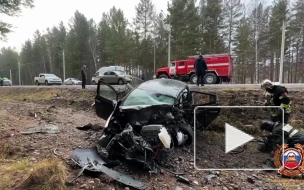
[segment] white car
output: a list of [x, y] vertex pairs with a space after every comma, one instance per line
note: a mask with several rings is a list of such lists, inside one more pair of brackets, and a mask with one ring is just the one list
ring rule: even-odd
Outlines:
[[3, 82], [3, 86], [11, 86], [12, 84], [11, 80], [7, 79], [9, 78], [4, 77], [3, 80], [4, 78]]
[[82, 83], [82, 81], [75, 78], [67, 78], [64, 82], [65, 85], [81, 85]]
[[62, 83], [62, 79], [57, 76], [53, 74], [48, 74], [42, 73], [44, 74], [39, 74], [39, 77], [35, 77], [34, 80], [35, 84], [39, 86], [41, 84], [49, 85], [54, 84], [61, 85]]

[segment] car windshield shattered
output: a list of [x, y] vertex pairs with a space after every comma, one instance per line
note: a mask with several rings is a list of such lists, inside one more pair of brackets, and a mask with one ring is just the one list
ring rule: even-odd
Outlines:
[[169, 105], [173, 105], [175, 101], [175, 98], [158, 92], [145, 90], [141, 89], [135, 89], [125, 100], [122, 104], [122, 106], [129, 106], [148, 105], [152, 106], [155, 105], [162, 105], [164, 104]]

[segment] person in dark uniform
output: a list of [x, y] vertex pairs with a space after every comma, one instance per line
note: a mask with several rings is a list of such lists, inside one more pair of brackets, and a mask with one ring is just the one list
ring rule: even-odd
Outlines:
[[284, 115], [282, 115], [282, 111], [281, 109], [273, 108], [270, 109], [271, 115], [271, 120], [274, 122], [278, 121], [283, 122], [283, 117], [284, 119], [284, 124], [288, 123], [291, 111], [290, 103], [290, 99], [288, 94], [288, 90], [283, 86], [277, 85], [273, 85], [273, 84], [270, 80], [266, 79], [261, 84], [261, 88], [265, 90], [268, 98], [264, 105], [267, 106], [279, 106], [283, 108], [284, 110]]
[[[274, 153], [277, 149], [277, 145], [288, 144], [288, 148], [293, 148], [297, 144], [304, 145], [304, 135], [302, 132], [288, 124], [284, 124], [281, 122], [273, 122], [268, 120], [264, 120], [260, 125], [260, 129], [263, 131], [264, 142], [259, 144], [258, 149], [261, 152], [266, 152], [271, 154], [271, 157], [266, 159], [263, 163], [263, 168], [275, 168], [274, 161]], [[284, 142], [283, 139], [283, 134], [284, 136]], [[266, 133], [265, 132], [268, 132], [268, 134]]]
[[203, 87], [204, 85], [204, 75], [205, 75], [207, 70], [208, 70], [206, 62], [203, 57], [201, 54], [194, 64], [195, 70], [197, 77], [197, 85], [198, 87], [200, 83]]
[[[275, 122], [267, 120], [263, 120], [261, 123], [260, 128], [262, 131], [266, 131], [269, 133], [262, 136], [266, 138], [265, 142], [260, 144], [259, 149], [260, 151], [265, 152], [271, 152], [273, 153], [276, 149], [276, 145], [288, 144], [289, 149], [290, 148], [294, 147], [295, 144], [299, 144], [304, 145], [304, 135], [302, 132], [288, 124], [284, 124], [281, 122]], [[283, 140], [283, 133], [284, 135], [284, 143]]]
[[86, 69], [86, 65], [83, 65], [82, 69], [81, 69], [82, 83], [82, 89], [85, 89], [87, 77]]

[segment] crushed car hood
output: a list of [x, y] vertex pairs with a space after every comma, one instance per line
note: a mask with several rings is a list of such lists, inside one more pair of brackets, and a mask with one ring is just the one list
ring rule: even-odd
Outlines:
[[149, 122], [150, 119], [154, 119], [152, 118], [157, 115], [163, 116], [167, 116], [172, 118], [173, 116], [169, 114], [173, 111], [173, 106], [171, 105], [157, 105], [149, 106], [151, 105], [146, 105], [144, 106], [123, 106], [119, 107], [121, 112], [123, 112], [126, 118], [128, 118], [129, 121], [132, 126], [145, 125]]

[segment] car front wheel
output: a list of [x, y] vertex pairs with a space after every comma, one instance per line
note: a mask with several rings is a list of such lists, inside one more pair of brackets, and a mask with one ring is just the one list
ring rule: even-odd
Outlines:
[[161, 78], [167, 78], [169, 77], [165, 74], [162, 74], [158, 77]]
[[119, 85], [123, 85], [124, 83], [125, 82], [121, 79], [119, 79], [118, 82]]
[[193, 74], [190, 78], [190, 83], [192, 84], [196, 84], [197, 82], [197, 80], [198, 78], [196, 74]]
[[47, 86], [48, 85], [48, 81], [45, 81], [45, 85]]

